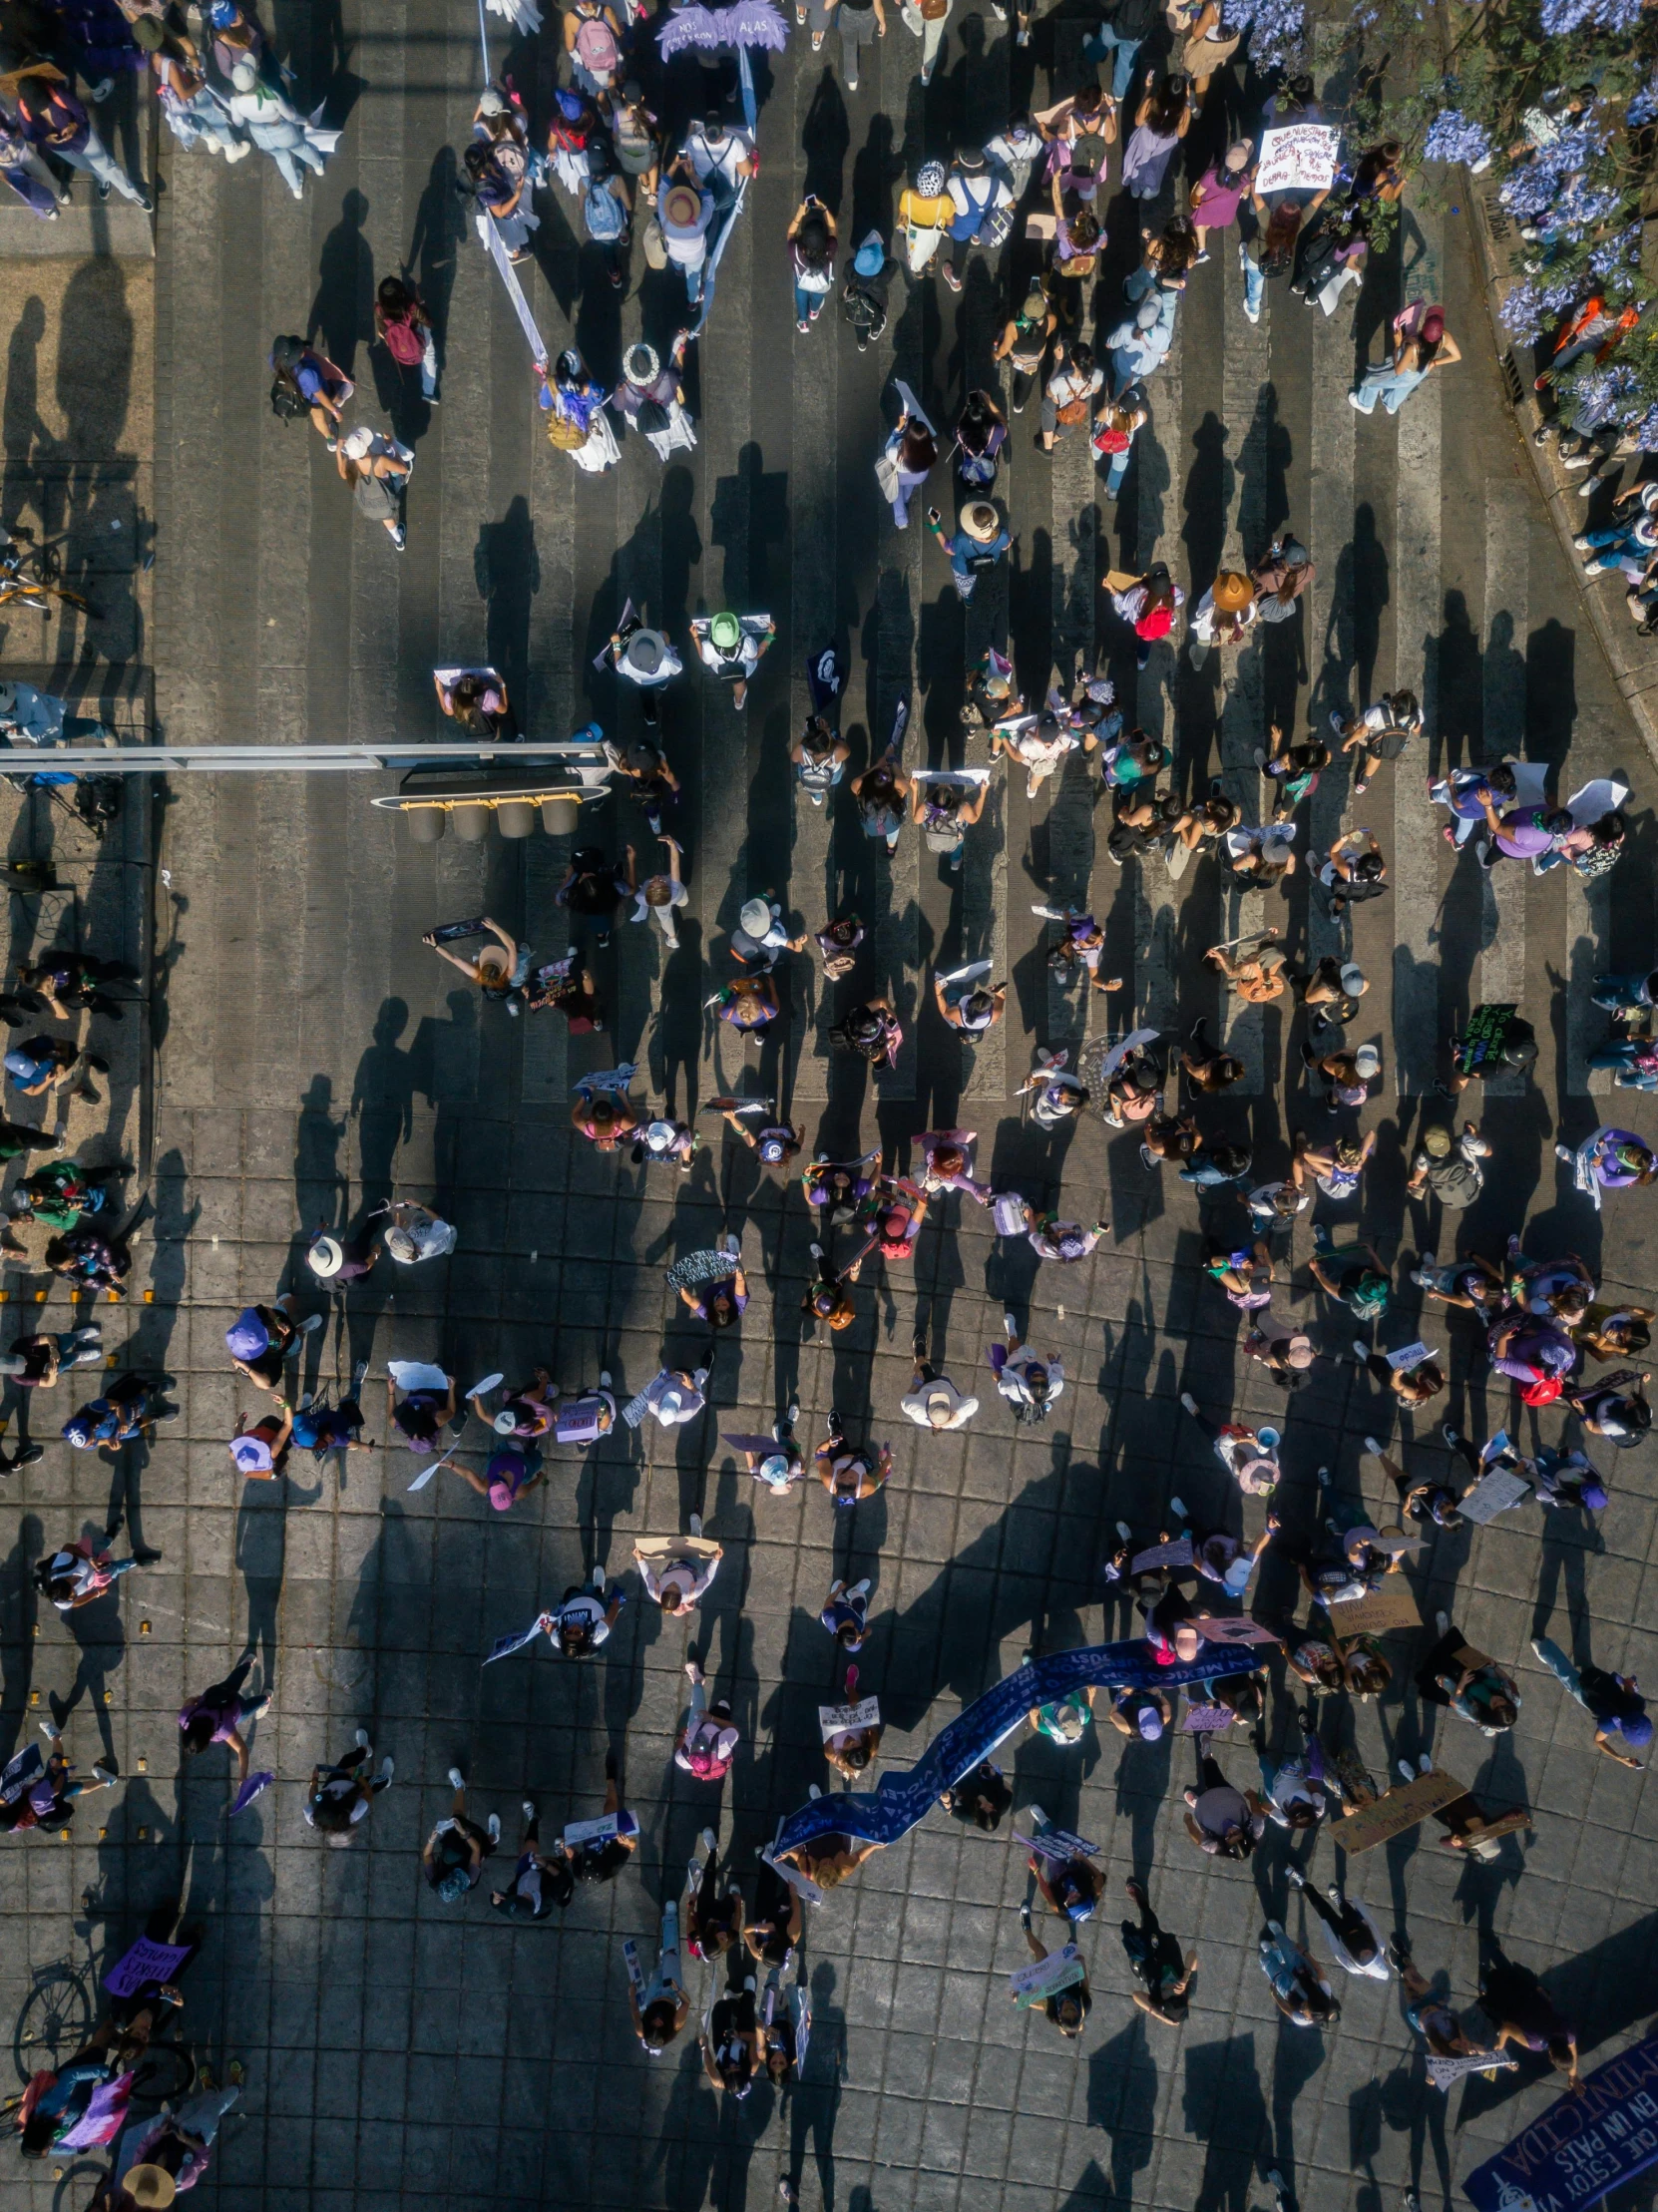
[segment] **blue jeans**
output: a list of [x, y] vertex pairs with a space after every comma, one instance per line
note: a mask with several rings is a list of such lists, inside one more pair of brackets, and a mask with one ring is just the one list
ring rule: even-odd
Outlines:
[[1123, 40], [1109, 23], [1103, 23], [1083, 43], [1082, 52], [1086, 58], [1098, 64], [1104, 60], [1108, 52], [1114, 54], [1111, 93], [1119, 103], [1126, 97], [1131, 81], [1135, 59], [1142, 42], [1138, 40]]
[[1638, 1048], [1634, 1041], [1619, 1041], [1610, 1044], [1589, 1056], [1587, 1066], [1594, 1071], [1613, 1071], [1618, 1087], [1635, 1089], [1645, 1092], [1658, 1092], [1658, 1074], [1643, 1071], [1634, 1065], [1634, 1056]]
[[1423, 369], [1399, 371], [1390, 364], [1370, 369], [1361, 384], [1352, 395], [1352, 402], [1360, 413], [1372, 414], [1379, 398], [1389, 414], [1397, 415], [1407, 399], [1429, 372]]
[[1258, 262], [1248, 251], [1246, 246], [1240, 245], [1240, 263], [1243, 277], [1246, 311], [1253, 316], [1258, 316], [1264, 295], [1265, 278]]
[[1590, 994], [1592, 1003], [1601, 1008], [1613, 1011], [1635, 1011], [1653, 1006], [1649, 973], [1635, 974], [1606, 974], [1595, 977]]
[[1550, 1638], [1537, 1638], [1534, 1647], [1537, 1655], [1571, 1697], [1586, 1707], [1579, 1671], [1567, 1655]]
[[827, 295], [822, 291], [807, 289], [797, 282], [793, 286], [794, 302], [797, 321], [814, 322], [821, 309]]
[[1115, 498], [1120, 491], [1132, 450], [1131, 445], [1112, 456], [1106, 478], [1105, 493], [1108, 498]]
[[94, 132], [90, 132], [86, 144], [76, 151], [63, 146], [53, 150], [69, 165], [91, 176], [101, 184], [118, 192], [126, 199], [136, 204], [146, 197], [128, 178]]

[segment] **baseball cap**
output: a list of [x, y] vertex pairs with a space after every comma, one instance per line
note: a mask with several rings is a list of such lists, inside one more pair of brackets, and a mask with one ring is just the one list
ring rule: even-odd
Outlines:
[[1381, 1061], [1380, 1054], [1375, 1046], [1368, 1044], [1359, 1047], [1355, 1055], [1355, 1066], [1358, 1074], [1367, 1080], [1374, 1078], [1381, 1070]]
[[1361, 997], [1368, 989], [1368, 981], [1361, 967], [1355, 962], [1348, 962], [1341, 968], [1341, 982], [1344, 992], [1350, 997]]
[[229, 1441], [229, 1451], [237, 1470], [245, 1474], [270, 1473], [273, 1469], [273, 1460], [269, 1445], [263, 1438], [245, 1433]]
[[1146, 1703], [1136, 1715], [1136, 1727], [1141, 1738], [1146, 1741], [1158, 1741], [1164, 1732], [1164, 1722], [1161, 1712], [1153, 1703]]

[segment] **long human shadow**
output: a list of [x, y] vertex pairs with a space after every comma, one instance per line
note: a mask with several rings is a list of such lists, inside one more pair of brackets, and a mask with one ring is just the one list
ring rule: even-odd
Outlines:
[[1134, 2200], [1134, 2177], [1150, 2163], [1155, 2141], [1158, 2068], [1138, 2013], [1127, 2025], [1088, 2055], [1087, 2117], [1089, 2124], [1101, 2128], [1110, 2140], [1111, 2166], [1107, 2201], [1113, 2212], [1127, 2212]]
[[1185, 2131], [1205, 2144], [1204, 2169], [1193, 2212], [1248, 2212], [1255, 2162], [1268, 2130], [1268, 2114], [1260, 2081], [1253, 2032], [1244, 2032], [1187, 2049], [1182, 2114]]
[[[1652, 1948], [1658, 1940], [1658, 1912], [1652, 1912], [1579, 1955], [1545, 1969], [1538, 1978], [1561, 2013], [1575, 2025], [1581, 2060], [1621, 2035], [1652, 2013]], [[1489, 2081], [1478, 2075], [1467, 2077], [1456, 2119], [1458, 2129], [1510, 2102], [1548, 2076], [1548, 2059], [1518, 2050], [1519, 2066]]]

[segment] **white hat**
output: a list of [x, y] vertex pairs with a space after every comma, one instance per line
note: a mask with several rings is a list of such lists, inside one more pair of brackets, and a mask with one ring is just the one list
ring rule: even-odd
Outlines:
[[394, 1227], [385, 1231], [384, 1248], [393, 1260], [407, 1264], [418, 1261], [419, 1254], [413, 1237], [407, 1229]]
[[365, 426], [359, 426], [349, 431], [340, 443], [341, 449], [349, 459], [363, 459], [369, 454], [373, 440], [373, 431]]
[[242, 61], [234, 65], [231, 72], [231, 83], [237, 92], [246, 92], [254, 90], [258, 82], [256, 71], [250, 62]]
[[492, 86], [486, 88], [480, 96], [478, 104], [478, 113], [488, 116], [497, 116], [506, 113], [507, 103], [501, 92]]
[[739, 925], [748, 935], [756, 939], [763, 939], [771, 928], [772, 914], [769, 902], [761, 897], [754, 897], [744, 901], [739, 914]]
[[1381, 1072], [1381, 1055], [1374, 1045], [1367, 1044], [1359, 1047], [1355, 1055], [1355, 1067], [1359, 1076], [1367, 1080], [1374, 1078]]
[[674, 1425], [684, 1408], [684, 1395], [678, 1384], [671, 1384], [663, 1390], [657, 1403], [650, 1410], [663, 1428]]
[[1368, 989], [1368, 981], [1361, 967], [1355, 962], [1348, 962], [1342, 966], [1340, 979], [1343, 990], [1348, 996], [1356, 998], [1364, 995]]
[[326, 1278], [337, 1274], [343, 1264], [344, 1256], [342, 1247], [336, 1239], [327, 1235], [318, 1235], [312, 1242], [307, 1253], [307, 1262], [312, 1271], [319, 1276]]

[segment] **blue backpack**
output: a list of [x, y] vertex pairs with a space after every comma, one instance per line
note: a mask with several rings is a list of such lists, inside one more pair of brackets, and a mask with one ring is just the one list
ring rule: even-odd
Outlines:
[[617, 242], [625, 234], [627, 223], [626, 212], [618, 197], [602, 182], [590, 181], [585, 191], [583, 202], [584, 221], [590, 237], [601, 243]]

